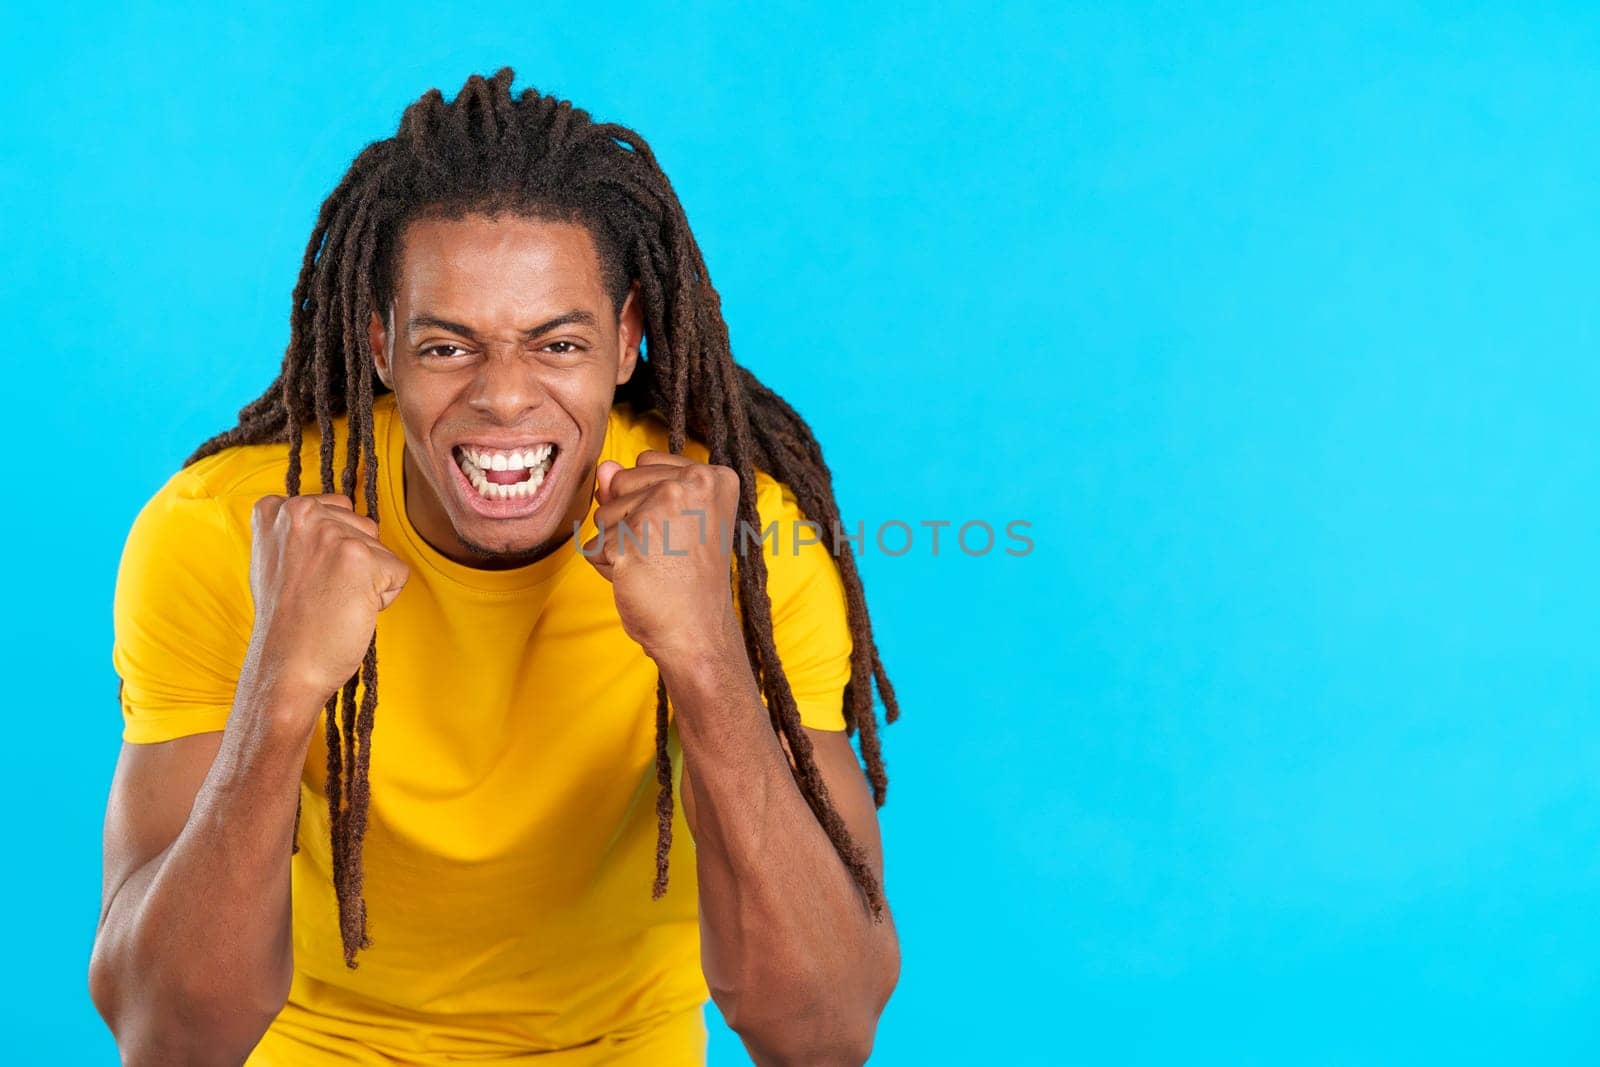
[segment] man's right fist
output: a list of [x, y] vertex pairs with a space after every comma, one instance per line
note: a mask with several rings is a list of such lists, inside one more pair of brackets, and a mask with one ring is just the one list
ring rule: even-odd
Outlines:
[[408, 566], [378, 541], [376, 522], [354, 512], [350, 499], [340, 494], [309, 494], [292, 496], [264, 495], [253, 508], [250, 579], [255, 615], [252, 643], [258, 677], [319, 699], [314, 711], [359, 668], [375, 631], [378, 612], [391, 605], [410, 575]]

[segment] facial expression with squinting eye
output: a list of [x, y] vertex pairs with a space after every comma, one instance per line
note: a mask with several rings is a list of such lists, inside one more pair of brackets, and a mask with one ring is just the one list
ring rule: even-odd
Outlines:
[[394, 392], [404, 431], [405, 507], [417, 531], [444, 555], [468, 565], [493, 569], [524, 565], [562, 544], [589, 510], [597, 464], [615, 391], [634, 371], [643, 330], [642, 309], [636, 285], [617, 310], [605, 288], [596, 246], [587, 228], [578, 223], [473, 214], [459, 219], [421, 218], [408, 224], [398, 245], [391, 305], [375, 313], [368, 327], [378, 376]]

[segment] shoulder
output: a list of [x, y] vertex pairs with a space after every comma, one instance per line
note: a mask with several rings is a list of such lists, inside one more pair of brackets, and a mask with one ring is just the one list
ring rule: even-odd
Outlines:
[[[281, 440], [258, 444], [234, 445], [195, 462], [179, 471], [168, 485], [172, 490], [196, 497], [204, 496], [221, 500], [244, 496], [253, 501], [264, 495], [285, 492], [289, 457], [289, 443]], [[316, 422], [302, 426], [302, 438], [299, 450], [302, 470], [300, 493], [321, 492], [319, 472], [321, 464], [322, 436]], [[332, 425], [336, 470], [342, 470], [348, 427], [348, 415], [334, 418]], [[386, 394], [374, 402], [374, 414], [380, 419], [392, 406], [390, 394]]]
[[249, 509], [263, 494], [282, 492], [287, 460], [285, 445], [235, 446], [188, 465], [173, 473], [143, 504], [132, 526], [126, 551], [193, 557], [220, 547], [218, 541], [238, 539], [240, 520], [248, 521]]
[[[247, 602], [252, 509], [263, 496], [285, 493], [289, 454], [286, 441], [229, 447], [173, 472], [141, 505], [126, 535], [118, 570], [116, 609], [120, 618], [155, 601], [173, 599], [182, 589], [197, 597], [202, 591], [219, 603]], [[305, 429], [302, 445], [302, 492], [319, 492], [320, 437], [314, 424]]]
[[233, 446], [197, 461], [178, 471], [168, 483], [168, 491], [195, 498], [223, 498], [242, 495], [260, 495], [284, 489], [288, 460], [287, 443], [275, 443]]
[[[262, 496], [286, 493], [290, 450], [286, 440], [259, 444], [237, 445], [216, 452], [174, 472], [149, 498], [141, 513], [164, 512], [179, 515], [220, 515], [242, 525], [247, 536], [250, 511]], [[321, 436], [315, 422], [302, 429], [300, 493], [321, 492], [320, 469]], [[342, 416], [334, 421], [334, 441], [342, 465], [343, 434], [349, 420]]]

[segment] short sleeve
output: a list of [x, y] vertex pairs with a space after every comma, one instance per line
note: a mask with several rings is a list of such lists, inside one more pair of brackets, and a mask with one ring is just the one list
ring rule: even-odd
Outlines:
[[218, 499], [199, 490], [195, 480], [180, 472], [145, 505], [134, 521], [123, 549], [115, 587], [113, 665], [122, 683], [123, 740], [133, 743], [152, 743], [225, 728], [249, 640], [253, 610], [249, 588], [249, 535]]
[[781, 483], [758, 476], [758, 504], [764, 537], [758, 547], [754, 533], [741, 550], [746, 554], [761, 550], [768, 570], [767, 588], [772, 607], [775, 646], [797, 704], [803, 726], [842, 732], [846, 727], [843, 710], [844, 689], [849, 680], [852, 646], [843, 583], [831, 550], [831, 533], [806, 519], [790, 489]]

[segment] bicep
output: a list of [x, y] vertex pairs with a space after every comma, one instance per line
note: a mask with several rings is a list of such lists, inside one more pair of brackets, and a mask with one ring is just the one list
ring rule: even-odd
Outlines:
[[197, 796], [221, 747], [222, 732], [214, 730], [153, 744], [124, 743], [114, 772], [104, 825], [102, 908], [99, 922], [103, 925], [113, 900], [141, 871], [174, 843], [188, 821]]

